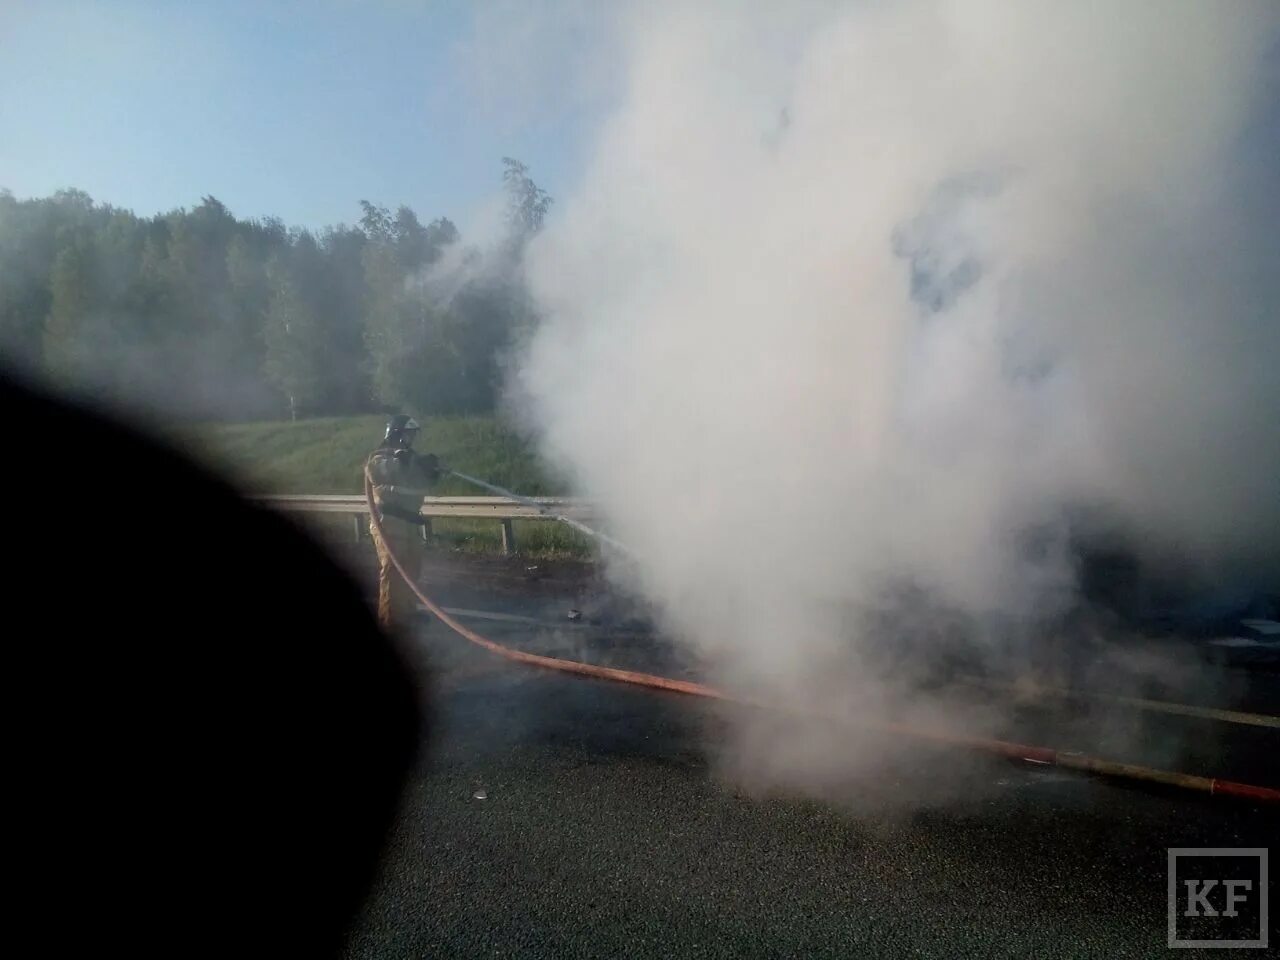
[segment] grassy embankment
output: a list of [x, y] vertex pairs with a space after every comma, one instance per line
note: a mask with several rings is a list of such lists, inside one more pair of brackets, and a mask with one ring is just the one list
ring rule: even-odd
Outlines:
[[[385, 420], [377, 416], [226, 425], [199, 428], [189, 434], [189, 444], [198, 455], [231, 473], [241, 485], [256, 493], [340, 494], [361, 492], [362, 467], [368, 454], [380, 438]], [[528, 496], [563, 494], [549, 477], [528, 445], [491, 416], [422, 418], [422, 430], [415, 445], [419, 451], [436, 453], [450, 466]], [[583, 557], [592, 552], [586, 539], [560, 524], [538, 521], [515, 521], [516, 540], [521, 554], [537, 557]], [[497, 551], [500, 547], [500, 525], [490, 520], [434, 520], [432, 530], [439, 542], [464, 550]], [[433, 492], [439, 495], [487, 495], [483, 491], [450, 477]]]

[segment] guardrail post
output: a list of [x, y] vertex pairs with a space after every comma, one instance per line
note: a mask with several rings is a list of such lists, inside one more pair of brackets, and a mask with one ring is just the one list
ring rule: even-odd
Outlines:
[[507, 556], [514, 554], [516, 551], [516, 543], [513, 522], [510, 518], [501, 520], [502, 534], [502, 540], [501, 549], [502, 555]]
[[354, 541], [356, 545], [360, 545], [364, 535], [362, 528], [363, 515], [359, 514], [354, 514], [353, 519]]
[[422, 539], [427, 542], [431, 541], [433, 533], [432, 524], [432, 519], [429, 517], [424, 517], [423, 522], [420, 528]]

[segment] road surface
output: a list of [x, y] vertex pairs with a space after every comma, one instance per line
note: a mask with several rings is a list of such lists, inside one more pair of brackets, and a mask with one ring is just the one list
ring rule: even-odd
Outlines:
[[[786, 786], [786, 776], [754, 778], [732, 758], [733, 731], [751, 723], [788, 751], [812, 731], [790, 730], [784, 720], [744, 716], [739, 708], [535, 671], [498, 660], [424, 618], [414, 636], [415, 661], [434, 688], [429, 753], [409, 785], [381, 877], [348, 946], [351, 958], [518, 956], [621, 957], [1140, 957], [1166, 955], [1167, 848], [1280, 846], [1280, 817], [1240, 803], [1094, 780], [1065, 771], [940, 750], [908, 742], [882, 743], [867, 771]], [[1012, 713], [1012, 732], [1036, 736], [1046, 745], [1142, 752], [1144, 743], [1162, 743], [1160, 760], [1214, 765], [1203, 772], [1276, 785], [1277, 732], [1115, 710], [1083, 721], [1068, 708], [1024, 707]], [[537, 620], [561, 618], [580, 597], [570, 581], [553, 578], [512, 589], [483, 564], [454, 577], [441, 566], [428, 574], [445, 604]], [[569, 624], [555, 635], [521, 620], [472, 622], [497, 640], [623, 656], [608, 645], [608, 629]], [[1272, 696], [1275, 677], [1246, 683], [1250, 709]], [[849, 733], [848, 749], [867, 750], [876, 739]], [[662, 657], [625, 635], [640, 659]]]

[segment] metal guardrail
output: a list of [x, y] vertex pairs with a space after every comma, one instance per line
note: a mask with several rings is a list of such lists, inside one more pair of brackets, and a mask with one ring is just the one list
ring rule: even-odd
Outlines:
[[[503, 554], [515, 553], [516, 545], [513, 521], [518, 519], [554, 522], [553, 518], [528, 505], [504, 497], [488, 496], [424, 496], [421, 512], [428, 522], [422, 529], [424, 538], [431, 537], [430, 520], [435, 518], [489, 519], [501, 522]], [[263, 495], [252, 497], [255, 501], [279, 510], [293, 512], [343, 514], [352, 516], [356, 541], [368, 537], [364, 518], [368, 512], [364, 495], [352, 495]], [[568, 498], [530, 498], [539, 504], [566, 516], [585, 521], [594, 517], [590, 507], [581, 501]]]

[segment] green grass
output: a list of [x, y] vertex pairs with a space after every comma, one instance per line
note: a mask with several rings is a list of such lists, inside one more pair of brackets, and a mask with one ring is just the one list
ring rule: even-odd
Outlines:
[[[187, 445], [201, 457], [230, 472], [242, 485], [262, 493], [359, 493], [362, 488], [362, 467], [369, 453], [380, 441], [385, 421], [382, 417], [351, 417], [296, 421], [224, 425], [197, 428], [187, 434]], [[556, 495], [564, 491], [549, 480], [533, 451], [516, 434], [491, 417], [457, 417], [423, 418], [415, 449], [437, 454], [450, 466], [527, 496]], [[460, 480], [450, 478], [435, 491], [441, 495], [484, 493]]]
[[[195, 455], [230, 476], [243, 487], [257, 493], [345, 494], [362, 492], [362, 469], [367, 456], [380, 440], [386, 419], [376, 416], [193, 427], [182, 434], [179, 442]], [[414, 448], [437, 454], [450, 466], [526, 496], [563, 495], [566, 490], [554, 482], [527, 443], [494, 417], [458, 417], [420, 418], [422, 428]], [[563, 525], [541, 521], [515, 521], [515, 534], [520, 554], [533, 557], [582, 557], [591, 555], [593, 545], [586, 538]], [[439, 541], [465, 551], [498, 552], [502, 540], [497, 522], [480, 520], [434, 520], [433, 533]], [[437, 495], [486, 495], [485, 491], [451, 477], [431, 491]]]

